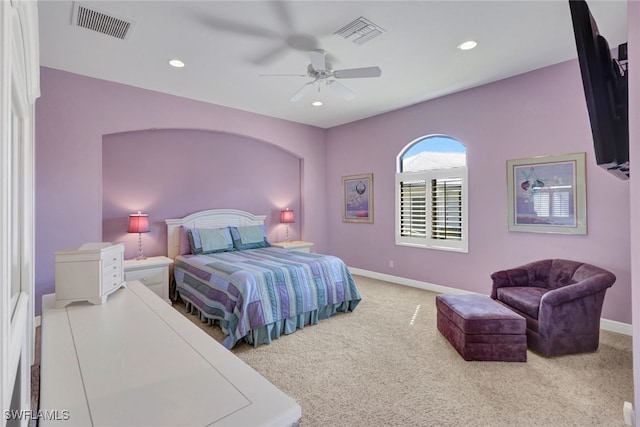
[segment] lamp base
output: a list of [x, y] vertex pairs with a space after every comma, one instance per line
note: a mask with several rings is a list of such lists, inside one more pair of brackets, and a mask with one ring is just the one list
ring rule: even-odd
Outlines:
[[139, 234], [139, 238], [138, 253], [136, 258], [134, 259], [139, 260], [143, 260], [148, 259], [144, 256], [142, 246], [142, 236], [140, 232]]

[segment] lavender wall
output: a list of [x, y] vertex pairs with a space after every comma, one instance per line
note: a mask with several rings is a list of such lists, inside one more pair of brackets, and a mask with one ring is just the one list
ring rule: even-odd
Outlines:
[[[285, 226], [279, 223], [279, 211], [285, 207], [300, 213], [300, 159], [277, 147], [248, 137], [219, 132], [192, 130], [148, 130], [104, 135], [102, 158], [102, 240], [113, 242], [125, 241], [125, 259], [133, 258], [137, 255], [138, 235], [127, 234], [128, 214], [140, 210], [150, 215], [150, 233], [142, 235], [145, 256], [166, 254], [167, 240], [165, 219], [182, 217], [199, 210], [222, 208], [235, 208], [258, 214], [267, 214], [266, 227], [270, 241], [285, 240]], [[290, 237], [295, 240], [300, 237], [299, 222], [290, 225]]]
[[41, 295], [54, 292], [54, 251], [78, 247], [82, 243], [102, 240], [102, 141], [104, 136], [116, 133], [152, 129], [192, 129], [209, 130], [241, 135], [275, 145], [301, 159], [300, 233], [302, 238], [314, 241], [317, 251], [326, 251], [325, 187], [326, 175], [325, 130], [228, 108], [41, 67], [41, 95], [36, 104], [36, 216], [35, 220], [36, 260], [35, 284], [36, 288], [36, 314], [40, 313]]
[[[593, 263], [616, 273], [617, 281], [607, 294], [603, 311], [603, 318], [631, 323], [629, 182], [619, 180], [595, 165], [591, 134], [578, 63], [571, 61], [435, 100], [327, 130], [327, 195], [329, 238], [329, 252], [343, 258], [349, 266], [426, 282], [488, 294], [491, 284], [489, 276], [493, 271], [544, 258], [567, 258]], [[414, 139], [431, 134], [446, 134], [466, 144], [469, 176], [469, 250], [467, 254], [397, 246], [394, 242], [394, 180], [396, 155]], [[588, 235], [580, 236], [507, 232], [506, 163], [507, 159], [570, 153], [586, 152], [587, 207]], [[375, 224], [341, 223], [341, 175], [374, 173]]]
[[[300, 237], [314, 242], [316, 250], [341, 256], [349, 266], [484, 293], [488, 292], [490, 272], [548, 256], [580, 259], [612, 270], [619, 279], [608, 293], [603, 312], [604, 318], [629, 323], [631, 319], [629, 212], [629, 183], [618, 180], [595, 165], [590, 130], [577, 62], [573, 61], [325, 131], [271, 118], [48, 69], [42, 68], [42, 96], [36, 106], [36, 284], [37, 296], [54, 291], [53, 251], [102, 239], [102, 142], [104, 135], [146, 129], [204, 129], [242, 135], [279, 146], [301, 160]], [[435, 133], [447, 134], [467, 145], [470, 195], [469, 254], [463, 254], [395, 246], [394, 241], [394, 179], [396, 155], [415, 138]], [[508, 232], [506, 228], [506, 159], [573, 152], [587, 152], [588, 236], [571, 236]], [[341, 223], [341, 176], [371, 172], [375, 173], [375, 224]]]

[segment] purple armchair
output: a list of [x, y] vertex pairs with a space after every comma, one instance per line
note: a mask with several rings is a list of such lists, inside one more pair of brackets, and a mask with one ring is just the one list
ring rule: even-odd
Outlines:
[[532, 349], [546, 356], [595, 351], [599, 344], [600, 317], [606, 290], [613, 285], [616, 279], [615, 275], [596, 266], [574, 261], [558, 259], [548, 259], [530, 263], [516, 268], [496, 272], [491, 275], [493, 282], [491, 297], [525, 318], [527, 325], [527, 345]]

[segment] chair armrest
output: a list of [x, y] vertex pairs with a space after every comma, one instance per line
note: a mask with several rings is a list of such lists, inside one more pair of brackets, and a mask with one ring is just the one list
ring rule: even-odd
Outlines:
[[579, 282], [549, 291], [541, 299], [538, 320], [538, 333], [545, 338], [559, 333], [563, 335], [576, 335], [593, 333], [599, 329], [601, 311], [606, 289], [610, 287], [615, 280], [615, 276], [608, 274], [599, 274], [585, 279]]
[[504, 287], [527, 286], [528, 280], [528, 273], [526, 269], [520, 268], [515, 268], [496, 272], [495, 272], [490, 276], [492, 280], [492, 288], [491, 297], [496, 300], [497, 294], [496, 289]]
[[611, 286], [615, 280], [615, 276], [608, 274], [599, 274], [585, 279], [579, 282], [549, 291], [542, 298], [540, 304], [554, 305], [554, 306], [602, 292]]

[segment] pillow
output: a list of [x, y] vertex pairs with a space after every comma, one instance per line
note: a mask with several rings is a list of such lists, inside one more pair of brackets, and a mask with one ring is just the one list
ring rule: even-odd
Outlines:
[[188, 234], [192, 254], [206, 254], [230, 251], [234, 250], [234, 247], [229, 228], [223, 228], [213, 229], [204, 228], [200, 229], [189, 229]]
[[271, 246], [267, 239], [264, 225], [256, 225], [254, 226], [230, 227], [231, 234], [233, 241], [233, 245], [235, 249], [240, 250], [262, 248]]
[[185, 228], [186, 227], [181, 226], [179, 231], [180, 235], [180, 237], [179, 255], [182, 255], [191, 254], [191, 247], [188, 233], [189, 229]]

